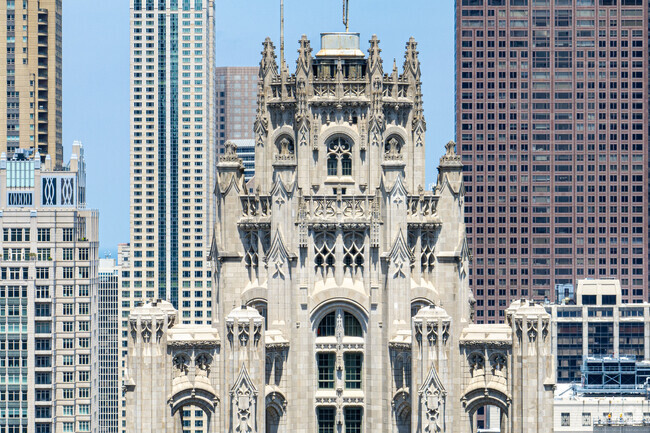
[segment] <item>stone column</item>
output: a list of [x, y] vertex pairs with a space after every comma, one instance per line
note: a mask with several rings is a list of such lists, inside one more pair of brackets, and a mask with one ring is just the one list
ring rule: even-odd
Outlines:
[[265, 407], [265, 360], [264, 319], [255, 308], [242, 306], [231, 311], [225, 320], [226, 328], [226, 340], [224, 344], [225, 369], [224, 390], [228, 394], [226, 404], [226, 413], [225, 431], [232, 432], [239, 432], [258, 433], [264, 431]]
[[554, 356], [551, 351], [550, 324], [550, 316], [545, 310], [543, 306], [534, 304], [528, 301], [515, 301], [506, 311], [508, 324], [512, 327], [512, 370], [510, 387], [512, 394], [512, 410], [509, 415], [513, 433], [549, 433], [553, 431], [553, 404], [555, 381]]
[[411, 431], [416, 432], [439, 431], [452, 431], [452, 415], [458, 396], [454, 394], [452, 379], [450, 371], [451, 341], [451, 318], [443, 308], [432, 306], [421, 308], [413, 319], [412, 368], [412, 379], [411, 392], [412, 412]]
[[177, 319], [177, 312], [169, 302], [163, 301], [155, 301], [134, 309], [129, 318], [130, 330], [128, 352], [128, 365], [124, 381], [124, 392], [126, 396], [127, 410], [126, 418], [127, 424], [127, 431], [135, 433], [170, 433], [175, 431], [175, 423], [170, 410], [167, 405], [167, 399], [171, 391], [171, 364], [167, 352], [167, 330], [173, 326]]

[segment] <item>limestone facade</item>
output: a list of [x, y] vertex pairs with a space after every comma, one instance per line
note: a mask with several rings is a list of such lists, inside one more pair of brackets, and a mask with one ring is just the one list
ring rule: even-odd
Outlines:
[[521, 300], [510, 307], [505, 325], [472, 325], [473, 299], [468, 283], [469, 252], [464, 235], [462, 164], [451, 141], [438, 167], [438, 179], [433, 191], [425, 190], [425, 130], [418, 55], [414, 39], [407, 42], [403, 69], [384, 73], [377, 36], [371, 38], [367, 57], [359, 50], [359, 34], [322, 34], [322, 48], [314, 57], [307, 37], [300, 39], [296, 72], [290, 74], [286, 64], [277, 65], [273, 44], [268, 38], [263, 45], [255, 129], [255, 191], [245, 188], [243, 165], [232, 142], [218, 161], [215, 192], [217, 212], [211, 256], [214, 273], [212, 326], [178, 325], [178, 313], [166, 301], [153, 301], [131, 313], [125, 392], [127, 403], [127, 430], [133, 432], [182, 432], [182, 408], [189, 405], [203, 409], [208, 419], [204, 432], [475, 432], [474, 412], [486, 403], [501, 408], [503, 432], [552, 432], [553, 375], [548, 315], [543, 308]]

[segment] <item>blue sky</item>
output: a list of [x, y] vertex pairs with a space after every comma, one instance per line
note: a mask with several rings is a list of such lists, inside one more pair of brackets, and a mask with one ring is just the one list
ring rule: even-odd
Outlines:
[[[73, 139], [84, 143], [87, 165], [88, 207], [100, 209], [100, 255], [109, 250], [115, 252], [118, 243], [129, 241], [129, 0], [64, 0], [63, 5], [63, 123], [64, 159], [68, 159]], [[360, 32], [364, 53], [371, 34], [378, 34], [385, 72], [392, 70], [393, 59], [402, 67], [405, 43], [410, 36], [415, 37], [420, 52], [427, 133], [427, 184], [435, 181], [436, 167], [446, 142], [454, 137], [454, 2], [449, 0], [412, 0], [404, 3], [393, 0], [350, 0], [350, 31]], [[279, 51], [279, 0], [217, 0], [216, 62], [218, 66], [256, 66], [259, 62], [262, 41], [270, 35]], [[285, 51], [288, 64], [294, 68], [299, 37], [306, 33], [316, 51], [320, 47], [319, 33], [326, 31], [343, 31], [341, 0], [285, 0]]]

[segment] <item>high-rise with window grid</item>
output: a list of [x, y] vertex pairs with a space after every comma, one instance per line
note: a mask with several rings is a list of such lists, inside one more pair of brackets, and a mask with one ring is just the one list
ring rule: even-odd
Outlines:
[[0, 16], [4, 22], [0, 26], [0, 64], [6, 64], [3, 77], [0, 81], [0, 94], [7, 96], [0, 104], [0, 118], [7, 120], [0, 129], [0, 152], [6, 153], [10, 159], [13, 153], [18, 149], [30, 149], [34, 153], [39, 152], [44, 163], [46, 155], [50, 155], [55, 168], [60, 168], [63, 162], [62, 131], [62, 0], [1, 0], [0, 5]]
[[[214, 204], [213, 197], [216, 151], [214, 137], [214, 0], [131, 0], [130, 44], [131, 168], [131, 223], [129, 267], [123, 268], [120, 293], [122, 310], [121, 327], [125, 330], [129, 311], [144, 298], [166, 299], [181, 310], [180, 319], [185, 324], [211, 324], [211, 268], [207, 258], [210, 248], [210, 236], [214, 222]], [[193, 424], [202, 422], [201, 417], [193, 412], [186, 420]], [[126, 348], [122, 348], [122, 355], [126, 355]]]
[[476, 299], [477, 322], [503, 322], [505, 308], [516, 298], [554, 298], [556, 284], [574, 284], [578, 278], [620, 278], [624, 302], [647, 301], [647, 191], [648, 151], [647, 147], [648, 3], [637, 0], [458, 0], [456, 4], [456, 78], [457, 106], [456, 129], [458, 148], [464, 164], [465, 206], [468, 240], [473, 256], [471, 283]]
[[131, 298], [155, 297], [169, 300], [185, 312], [184, 321], [195, 323], [209, 323], [210, 270], [207, 266], [210, 228], [214, 219], [212, 192], [214, 185], [215, 155], [213, 133], [214, 2], [206, 0], [188, 0], [148, 1], [131, 0], [131, 273], [123, 283], [133, 291]]

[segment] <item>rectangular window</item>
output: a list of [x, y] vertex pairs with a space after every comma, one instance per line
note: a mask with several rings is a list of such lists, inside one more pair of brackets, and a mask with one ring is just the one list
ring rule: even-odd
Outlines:
[[78, 259], [81, 260], [89, 260], [89, 248], [79, 248], [78, 253]]
[[570, 413], [561, 413], [561, 426], [570, 426]]
[[317, 353], [318, 371], [318, 387], [321, 389], [334, 389], [334, 377], [335, 357], [335, 353]]
[[63, 241], [66, 242], [72, 242], [73, 240], [73, 228], [63, 228]]
[[66, 261], [71, 261], [74, 259], [73, 248], [63, 248], [63, 260]]
[[37, 238], [38, 242], [50, 242], [50, 229], [48, 228], [38, 228], [37, 231]]
[[344, 411], [345, 425], [345, 433], [362, 433], [362, 407], [346, 407]]
[[361, 389], [362, 369], [362, 353], [344, 353], [345, 375], [345, 389]]
[[317, 407], [318, 429], [318, 433], [335, 433], [335, 407]]

